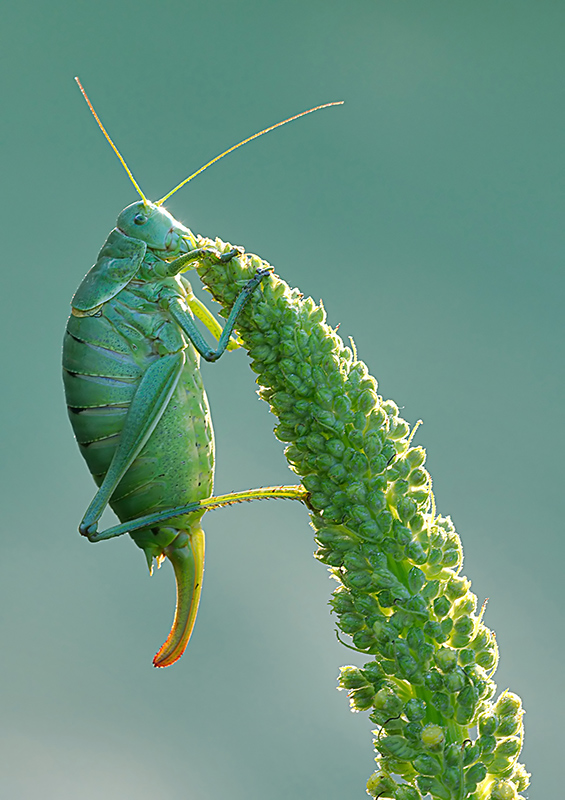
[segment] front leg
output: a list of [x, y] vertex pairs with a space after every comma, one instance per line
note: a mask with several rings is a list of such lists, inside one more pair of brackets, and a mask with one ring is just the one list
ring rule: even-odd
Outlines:
[[202, 259], [207, 259], [219, 264], [228, 263], [231, 259], [244, 253], [243, 247], [235, 247], [225, 253], [221, 253], [216, 249], [212, 247], [202, 247], [190, 251], [190, 252], [179, 257], [167, 264], [166, 270], [168, 277], [173, 277], [182, 272], [191, 268], [194, 261]]
[[[178, 297], [174, 297], [169, 300], [169, 312], [191, 341], [195, 348], [206, 361], [213, 362], [219, 359], [227, 347], [236, 322], [239, 315], [248, 301], [252, 293], [259, 284], [264, 276], [270, 273], [271, 269], [260, 268], [243, 288], [234, 303], [224, 327], [215, 350], [209, 347], [202, 335], [197, 328], [192, 317], [185, 311]], [[232, 251], [227, 251], [226, 256]]]

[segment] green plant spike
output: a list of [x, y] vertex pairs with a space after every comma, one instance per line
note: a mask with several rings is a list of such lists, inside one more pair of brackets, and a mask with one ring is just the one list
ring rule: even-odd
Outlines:
[[[352, 711], [366, 711], [375, 726], [376, 770], [369, 779], [366, 792], [373, 797], [400, 800], [515, 800], [529, 785], [529, 775], [518, 760], [523, 740], [521, 699], [507, 690], [496, 699], [493, 675], [499, 660], [495, 634], [485, 625], [469, 580], [461, 574], [463, 558], [461, 543], [450, 518], [436, 513], [424, 448], [410, 444], [412, 435], [396, 404], [377, 395], [377, 383], [354, 352], [327, 323], [324, 309], [273, 274], [265, 278], [238, 319], [238, 333], [252, 360], [261, 394], [279, 421], [274, 434], [286, 444], [285, 455], [310, 495], [311, 520], [318, 546], [316, 557], [327, 566], [337, 585], [330, 602], [339, 630], [352, 638], [352, 647], [368, 656], [364, 667], [343, 666], [338, 686], [348, 694]], [[236, 256], [222, 269], [206, 259], [197, 270], [215, 298], [227, 308], [235, 299], [234, 287], [268, 265], [256, 256]], [[231, 245], [199, 239], [198, 247], [214, 246], [220, 252], [230, 252]]]

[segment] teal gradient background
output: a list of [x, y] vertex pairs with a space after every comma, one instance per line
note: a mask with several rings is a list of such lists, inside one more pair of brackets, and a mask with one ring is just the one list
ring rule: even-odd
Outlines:
[[[66, 419], [60, 374], [60, 346], [70, 299], [124, 206], [137, 196], [95, 124], [72, 78], [77, 73], [145, 192], [155, 199], [223, 149], [266, 126], [318, 103], [344, 99], [344, 106], [319, 112], [260, 139], [215, 165], [172, 198], [168, 209], [193, 230], [237, 243], [269, 260], [289, 283], [324, 301], [330, 322], [355, 339], [360, 356], [409, 421], [424, 420], [416, 440], [427, 448], [439, 510], [452, 516], [464, 543], [467, 573], [481, 602], [490, 597], [486, 622], [496, 630], [501, 651], [497, 683], [521, 694], [527, 710], [525, 760], [534, 777], [529, 798], [559, 798], [563, 785], [563, 390], [565, 4], [551, 0], [303, 0], [52, 2], [21, 0], [2, 11], [2, 341], [2, 530], [0, 570], [0, 796], [16, 800], [318, 800], [361, 799], [374, 764], [367, 716], [353, 715], [335, 685], [339, 665], [364, 661], [337, 643], [326, 603], [333, 584], [312, 556], [312, 534], [304, 508], [289, 503], [245, 505], [207, 515], [207, 568], [202, 603], [193, 639], [181, 663], [156, 671], [150, 660], [166, 635], [174, 608], [173, 578], [168, 565], [149, 580], [142, 554], [128, 538], [90, 546], [75, 531], [94, 489]], [[217, 435], [217, 492], [293, 481], [243, 352], [204, 368]]]

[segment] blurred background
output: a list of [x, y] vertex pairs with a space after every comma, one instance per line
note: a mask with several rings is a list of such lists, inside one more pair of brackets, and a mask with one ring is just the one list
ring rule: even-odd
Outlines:
[[[337, 643], [327, 601], [332, 585], [323, 566], [312, 558], [313, 542], [306, 511], [296, 504], [264, 503], [230, 508], [207, 515], [207, 569], [199, 618], [188, 651], [175, 667], [156, 671], [150, 660], [168, 632], [174, 608], [173, 575], [168, 565], [149, 580], [143, 555], [127, 537], [93, 546], [77, 535], [77, 525], [94, 491], [67, 422], [60, 375], [60, 347], [70, 299], [124, 206], [137, 199], [134, 189], [98, 129], [73, 80], [77, 74], [145, 192], [154, 200], [219, 152], [254, 132], [316, 104], [343, 99], [346, 104], [293, 123], [225, 158], [172, 198], [169, 210], [194, 231], [237, 243], [269, 260], [289, 283], [325, 303], [330, 323], [355, 339], [359, 355], [409, 421], [424, 420], [415, 440], [427, 448], [439, 510], [452, 516], [463, 539], [468, 575], [481, 602], [490, 597], [486, 621], [496, 631], [501, 651], [497, 683], [521, 694], [527, 711], [524, 759], [534, 776], [529, 798], [557, 797], [562, 782], [563, 658], [563, 329], [565, 61], [565, 5], [553, 0], [402, 0], [286, 0], [206, 0], [99, 0], [94, 3], [19, 1], [2, 12], [2, 323], [3, 328], [0, 750], [0, 793], [11, 800], [216, 800], [361, 799], [373, 764], [370, 725], [335, 689], [339, 665], [365, 661]], [[258, 397], [246, 356], [240, 351], [204, 368], [217, 436], [217, 492], [294, 481], [272, 432], [274, 420]]]

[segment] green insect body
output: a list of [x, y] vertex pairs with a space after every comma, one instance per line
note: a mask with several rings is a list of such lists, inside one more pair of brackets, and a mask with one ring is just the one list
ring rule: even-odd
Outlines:
[[[124, 523], [164, 509], [186, 505], [211, 497], [213, 487], [214, 441], [208, 404], [199, 369], [200, 353], [214, 361], [225, 348], [233, 324], [226, 326], [217, 351], [206, 348], [194, 325], [191, 307], [202, 317], [206, 315], [180, 271], [192, 267], [197, 256], [202, 254], [195, 236], [160, 207], [140, 201], [124, 209], [93, 267], [74, 296], [63, 347], [63, 374], [69, 416], [82, 453], [100, 490], [81, 525], [81, 532], [96, 539], [96, 523], [107, 502]], [[155, 658], [155, 666], [168, 666], [182, 655], [192, 631], [199, 602], [204, 564], [204, 534], [200, 525], [204, 509], [167, 520], [165, 524], [132, 531], [131, 536], [144, 551], [150, 568], [167, 557], [172, 562], [177, 582], [177, 609], [171, 634]], [[245, 287], [242, 302], [259, 282], [260, 275]], [[217, 262], [229, 260], [236, 251], [227, 257], [217, 255]]]
[[[203, 262], [225, 266], [242, 254], [241, 248], [218, 251], [210, 241], [195, 235], [162, 207], [165, 200], [209, 166], [246, 143], [297, 118], [337, 103], [330, 103], [305, 111], [255, 134], [217, 156], [153, 204], [146, 198], [101, 122], [77, 77], [76, 80], [98, 125], [124, 167], [141, 198], [124, 209], [92, 267], [74, 295], [63, 347], [63, 375], [69, 416], [81, 451], [99, 488], [78, 529], [92, 543], [128, 533], [145, 553], [150, 568], [168, 558], [172, 563], [177, 583], [177, 605], [171, 632], [154, 659], [155, 667], [169, 666], [182, 656], [192, 633], [200, 599], [204, 565], [204, 535], [200, 521], [206, 510], [244, 500], [274, 498], [306, 500], [308, 493], [303, 486], [269, 487], [213, 497], [214, 441], [209, 408], [199, 369], [200, 356], [213, 363], [227, 350], [240, 345], [231, 335], [240, 313], [271, 268], [261, 269], [236, 287], [236, 297], [223, 329], [204, 304], [194, 296], [190, 284], [181, 274]], [[123, 524], [98, 532], [98, 522], [109, 504]], [[210, 348], [194, 323], [197, 317], [218, 341], [216, 349]]]

